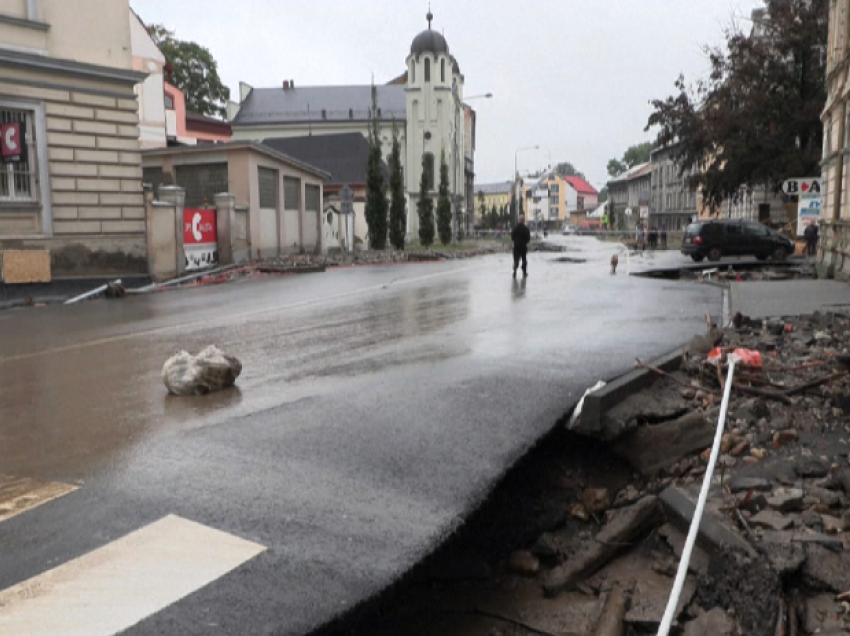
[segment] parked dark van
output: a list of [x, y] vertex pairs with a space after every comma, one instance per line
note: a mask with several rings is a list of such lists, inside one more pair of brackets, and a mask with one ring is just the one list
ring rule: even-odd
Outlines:
[[733, 220], [718, 220], [692, 223], [686, 228], [682, 243], [681, 252], [698, 262], [706, 258], [712, 261], [717, 261], [724, 256], [753, 256], [762, 261], [769, 257], [781, 261], [794, 253], [796, 246], [790, 239], [759, 223]]

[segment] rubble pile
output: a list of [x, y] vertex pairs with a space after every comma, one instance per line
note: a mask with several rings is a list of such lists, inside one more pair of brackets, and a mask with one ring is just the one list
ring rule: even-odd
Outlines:
[[678, 613], [679, 634], [745, 634], [749, 636], [850, 633], [850, 354], [850, 317], [834, 314], [764, 322], [737, 315], [726, 330], [709, 322], [707, 333], [695, 337], [676, 371], [667, 372], [642, 364], [656, 379], [651, 387], [621, 402], [606, 414], [606, 443], [635, 469], [633, 482], [616, 493], [588, 485], [565, 510], [565, 517], [583, 525], [578, 542], [558, 543], [559, 531], [545, 533], [526, 554], [514, 554], [505, 567], [537, 580], [549, 599], [571, 592], [596, 598], [601, 608], [613, 594], [626, 596], [621, 628], [623, 634], [655, 634], [665, 608], [708, 461], [726, 379], [726, 357], [735, 350], [746, 357], [736, 368], [721, 452]]
[[302, 254], [296, 254], [284, 255], [265, 261], [270, 264], [281, 265], [335, 267], [357, 265], [373, 265], [395, 263], [465, 259], [509, 251], [510, 247], [507, 243], [495, 242], [487, 242], [471, 246], [465, 249], [446, 251], [441, 250], [438, 245], [429, 250], [414, 250], [398, 251], [389, 249], [384, 251], [366, 250], [356, 250], [352, 255], [339, 249], [330, 249], [326, 255]]

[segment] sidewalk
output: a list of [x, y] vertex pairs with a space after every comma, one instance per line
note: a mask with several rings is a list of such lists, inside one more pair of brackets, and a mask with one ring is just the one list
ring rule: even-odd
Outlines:
[[762, 318], [811, 314], [817, 311], [824, 312], [838, 312], [850, 310], [850, 284], [829, 280], [802, 280], [738, 282], [732, 283], [730, 290], [731, 313], [739, 312], [751, 318]]

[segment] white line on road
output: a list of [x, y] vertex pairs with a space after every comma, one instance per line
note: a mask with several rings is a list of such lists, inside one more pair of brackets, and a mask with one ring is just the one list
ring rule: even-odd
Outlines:
[[89, 347], [125, 341], [144, 336], [148, 336], [202, 326], [210, 326], [211, 324], [243, 319], [284, 310], [320, 304], [379, 290], [393, 286], [419, 282], [439, 277], [447, 276], [482, 267], [478, 264], [443, 272], [439, 272], [404, 280], [395, 279], [390, 282], [321, 298], [282, 305], [274, 307], [214, 318], [209, 318], [126, 334], [92, 340], [35, 352], [5, 357], [0, 357], [0, 364], [24, 360], [84, 349]]
[[74, 560], [0, 592], [0, 636], [114, 636], [221, 577], [264, 551], [265, 547], [176, 516], [171, 515]]
[[78, 487], [74, 485], [55, 482], [41, 482], [27, 478], [20, 478], [9, 477], [0, 479], [0, 522], [4, 521], [39, 506], [47, 503], [75, 491]]

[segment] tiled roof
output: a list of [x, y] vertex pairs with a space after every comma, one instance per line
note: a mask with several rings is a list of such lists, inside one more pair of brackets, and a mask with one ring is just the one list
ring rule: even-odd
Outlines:
[[[342, 134], [317, 135], [287, 138], [266, 138], [262, 144], [276, 151], [295, 158], [303, 162], [317, 167], [331, 175], [330, 184], [366, 184], [369, 147], [367, 139], [361, 133], [340, 133]], [[386, 180], [388, 180], [388, 170], [382, 160], [382, 169]]]
[[561, 177], [568, 183], [580, 194], [598, 194], [598, 191], [583, 179], [577, 176]]
[[[372, 102], [372, 85], [356, 86], [328, 86], [252, 89], [242, 104], [239, 112], [232, 122], [234, 127], [279, 124], [313, 122], [320, 124], [325, 121], [368, 121]], [[380, 119], [385, 122], [395, 121], [406, 122], [406, 106], [405, 85], [375, 85]]]

